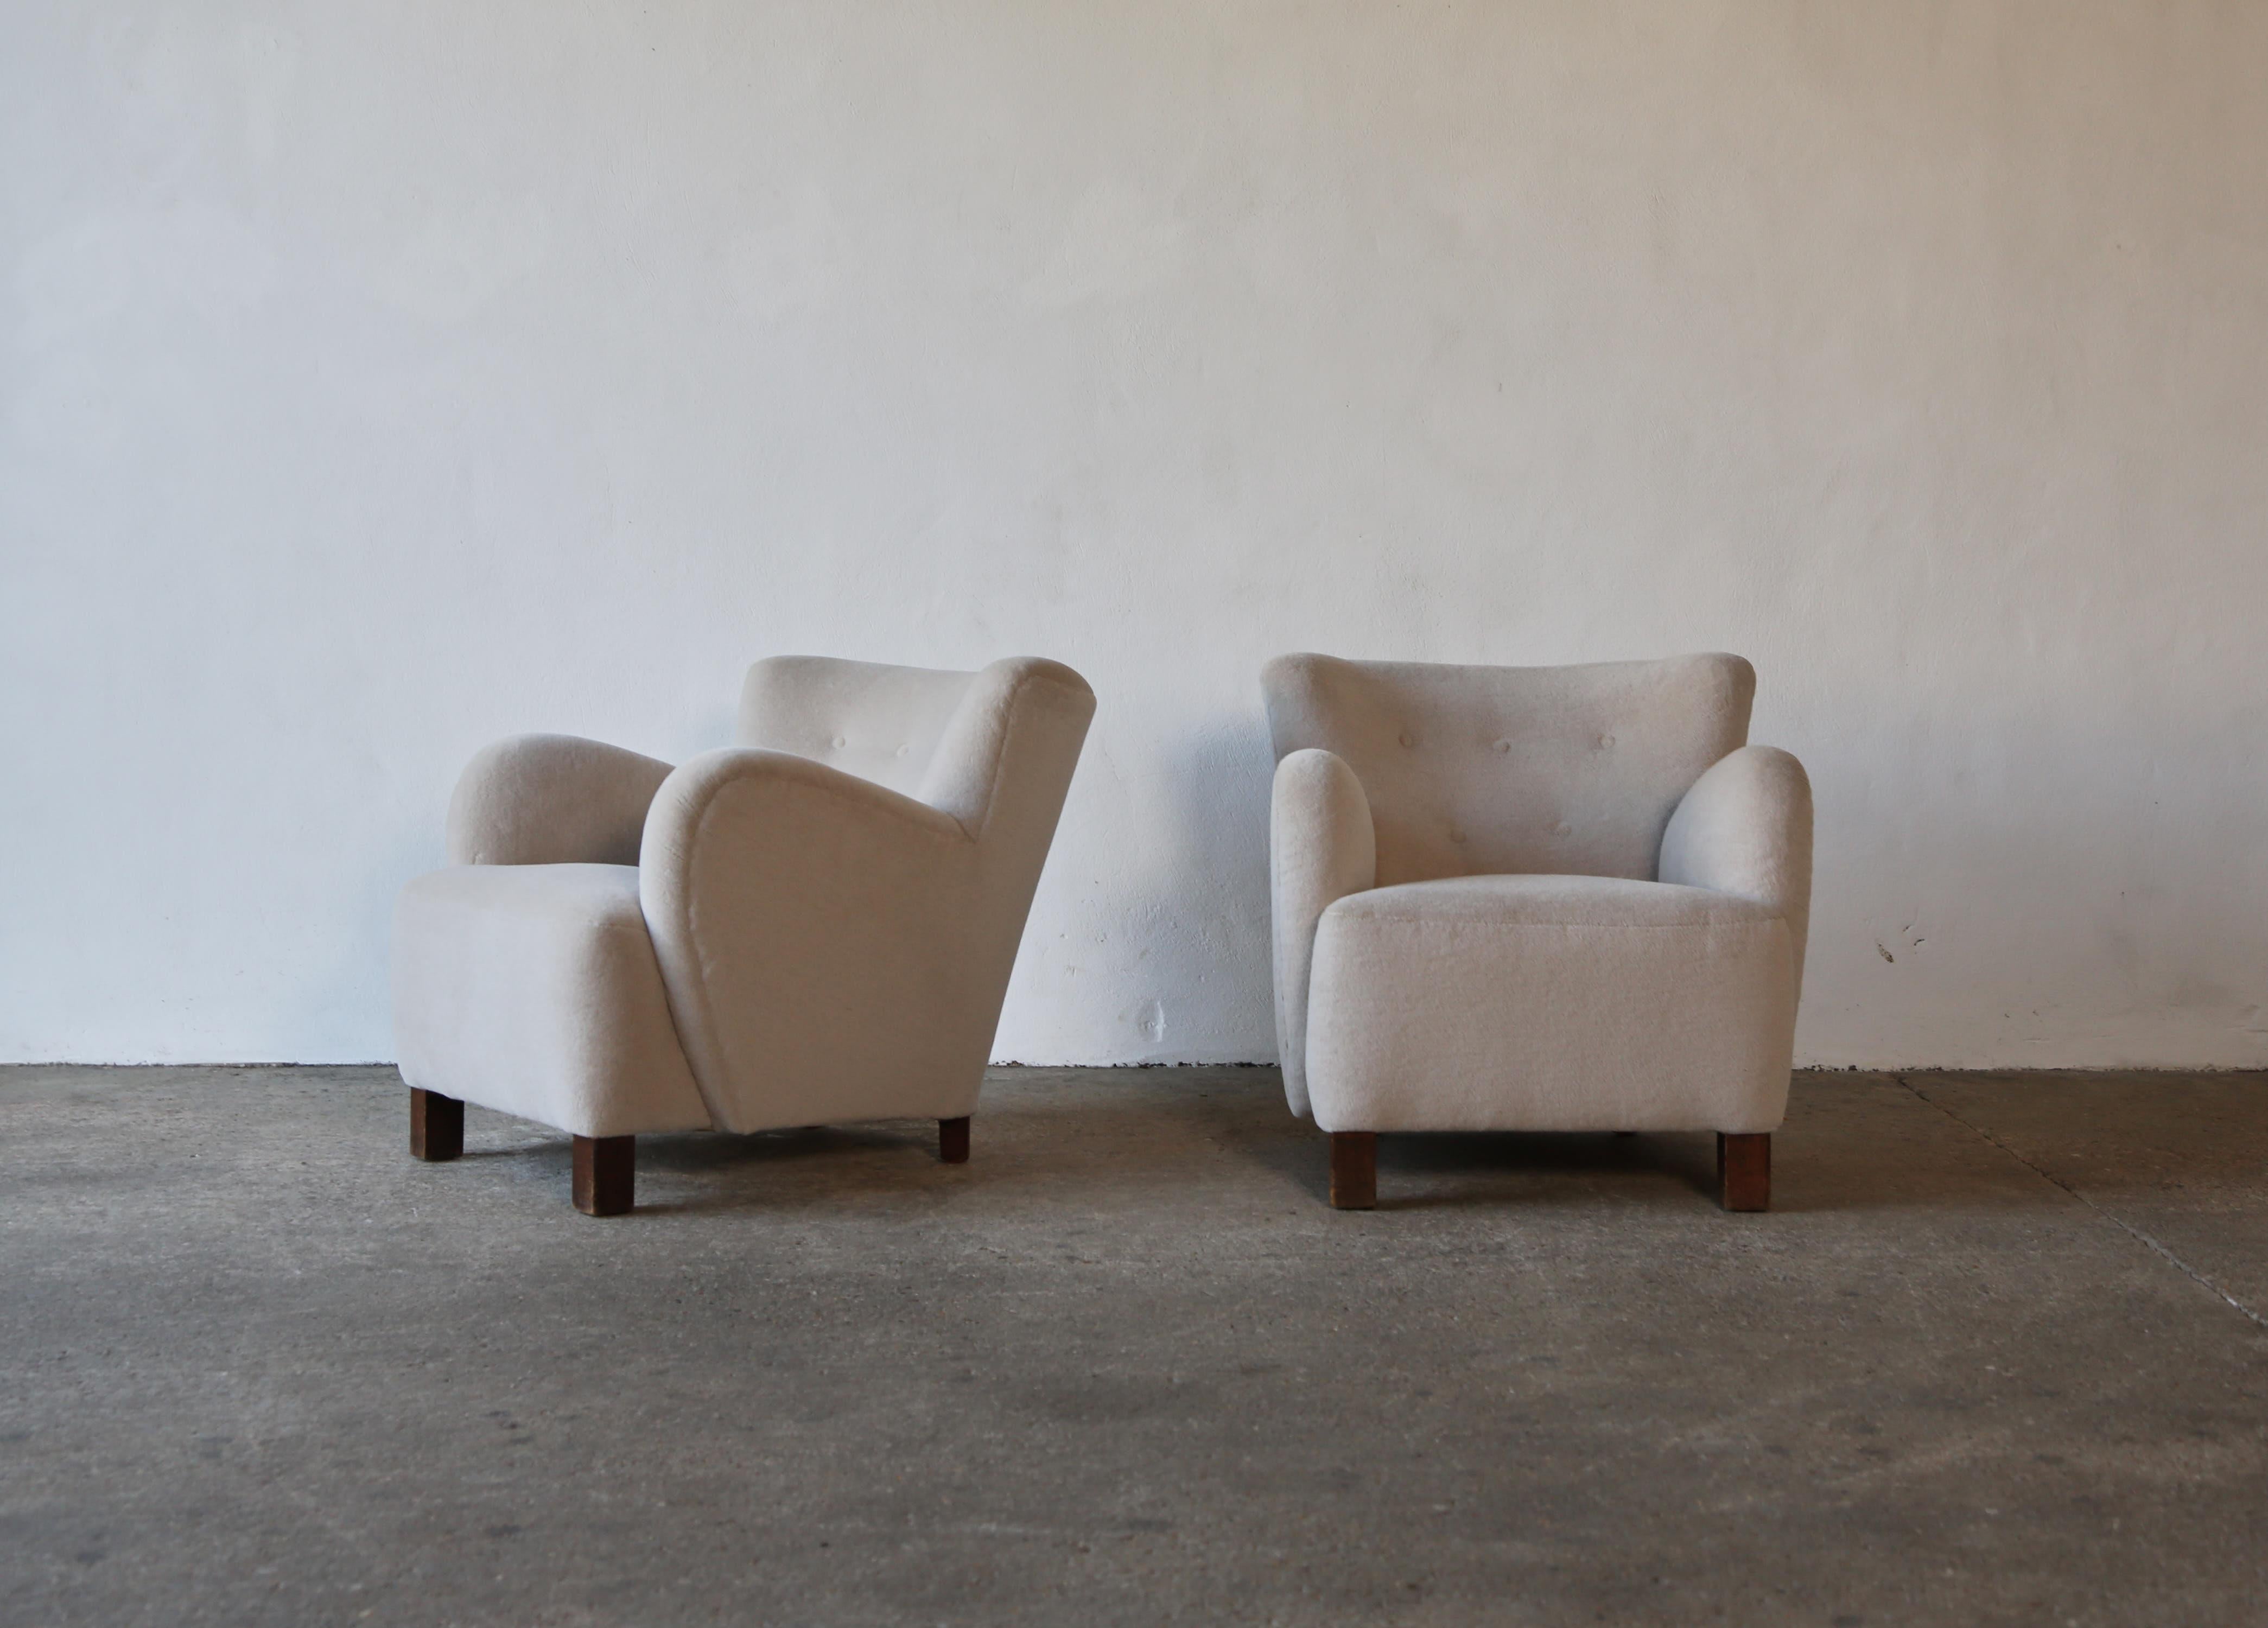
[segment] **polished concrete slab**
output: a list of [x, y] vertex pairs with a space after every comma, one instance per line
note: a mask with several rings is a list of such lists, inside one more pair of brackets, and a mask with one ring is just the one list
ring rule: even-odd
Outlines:
[[1287, 1119], [1270, 1070], [1003, 1071], [989, 1087], [968, 1166], [939, 1165], [929, 1124], [643, 1141], [638, 1212], [601, 1222], [569, 1209], [565, 1138], [474, 1110], [461, 1163], [421, 1167], [407, 1158], [404, 1094], [387, 1069], [40, 1070], [0, 1070], [0, 1621], [11, 1624], [1364, 1623], [2244, 1624], [2268, 1610], [2268, 1079], [2259, 1076], [1803, 1076], [1777, 1148], [1774, 1212], [1728, 1217], [1710, 1198], [1703, 1137], [1388, 1138], [1376, 1212], [1330, 1212], [1320, 1138]]

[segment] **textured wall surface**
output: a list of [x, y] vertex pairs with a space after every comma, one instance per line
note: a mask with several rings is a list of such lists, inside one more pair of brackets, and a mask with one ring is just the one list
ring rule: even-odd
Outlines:
[[1756, 738], [1798, 751], [1818, 790], [1818, 881], [1800, 1057], [1875, 1064], [2268, 1064], [2268, 9], [2247, 0], [1406, 4], [1133, 3], [202, 4], [31, 0], [0, 12], [0, 1058], [381, 1059], [390, 895], [440, 856], [443, 804], [467, 755], [502, 733], [571, 730], [675, 757], [721, 742], [743, 664], [785, 650], [961, 666], [1027, 651], [1079, 666], [1102, 701], [997, 1048], [1031, 1062], [1270, 1057], [1264, 864], [1268, 761], [1255, 675], [1277, 651], [1524, 664], [1730, 648], [1760, 669]]

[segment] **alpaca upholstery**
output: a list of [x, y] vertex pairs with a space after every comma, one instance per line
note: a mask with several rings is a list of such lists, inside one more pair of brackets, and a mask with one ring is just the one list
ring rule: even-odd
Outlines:
[[1091, 689], [1069, 668], [1037, 659], [1001, 661], [978, 673], [946, 673], [809, 658], [758, 662], [744, 687], [737, 747], [707, 753], [675, 768], [610, 746], [551, 735], [508, 740], [475, 757], [451, 801], [450, 868], [413, 880], [396, 910], [395, 1020], [401, 1072], [412, 1088], [492, 1107], [592, 1138], [699, 1128], [742, 1131], [880, 1117], [961, 1118], [973, 1111], [1023, 926], [1094, 705]]
[[1808, 913], [1811, 807], [1804, 770], [1787, 753], [1744, 745], [1755, 681], [1748, 663], [1724, 654], [1557, 668], [1501, 668], [1355, 662], [1299, 654], [1270, 662], [1263, 680], [1278, 763], [1270, 824], [1278, 1033], [1290, 1108], [1334, 1133], [1439, 1130], [1701, 1130], [1749, 1136], [1776, 1128], [1785, 1107]]

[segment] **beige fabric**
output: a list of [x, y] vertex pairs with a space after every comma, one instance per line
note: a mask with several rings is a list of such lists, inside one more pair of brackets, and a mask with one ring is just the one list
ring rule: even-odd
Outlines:
[[1779, 748], [1752, 745], [1733, 753], [1707, 770], [1682, 800], [1664, 836], [1660, 868], [1660, 880], [1715, 889], [1770, 906], [1787, 921], [1792, 939], [1796, 996], [1800, 999], [1808, 935], [1812, 866], [1813, 804], [1808, 776], [1796, 758]]
[[[972, 1111], [1025, 919], [1094, 704], [1077, 674], [1049, 661], [998, 662], [977, 674], [920, 674], [888, 668], [876, 683], [846, 682], [842, 663], [806, 662], [766, 673], [743, 730], [779, 740], [837, 740], [920, 769], [918, 799], [784, 751], [746, 748], [710, 754], [683, 765], [662, 787], [649, 814], [640, 866], [646, 915], [691, 1065], [718, 1125], [732, 1131], [894, 1115], [954, 1116]], [[924, 675], [957, 697], [943, 728], [924, 734], [938, 709], [920, 699]], [[891, 693], [907, 715], [902, 731], [880, 727], [874, 700]]]
[[633, 866], [589, 864], [465, 865], [417, 877], [400, 895], [394, 924], [394, 991], [398, 1066], [409, 1083], [589, 1137], [707, 1127], [711, 1119], [682, 1057], [639, 902], [637, 870]]
[[1490, 876], [1443, 880], [1351, 894], [1324, 911], [1314, 944], [1307, 1074], [1315, 1123], [1325, 1130], [1771, 1130], [1780, 1122], [1788, 1086], [1794, 1002], [1791, 936], [1785, 920], [1765, 905], [1703, 889], [1594, 876]]
[[1664, 829], [1679, 799], [1708, 767], [1744, 743], [1756, 681], [1749, 663], [1733, 655], [1697, 655], [1662, 660], [1530, 668], [1359, 662], [1301, 653], [1271, 660], [1262, 678], [1276, 755], [1321, 747], [1345, 759], [1367, 794], [1377, 836], [1379, 886], [1472, 873], [1569, 873], [1653, 879]]
[[[735, 1131], [895, 1116], [954, 1117], [973, 1109], [1021, 932], [1094, 705], [1091, 689], [1069, 668], [1037, 659], [1004, 661], [971, 674], [799, 658], [758, 663], [744, 689], [740, 748], [705, 754], [674, 770], [594, 743], [536, 737], [491, 748], [468, 773], [452, 822], [453, 854], [619, 855], [624, 820], [637, 820], [636, 866], [527, 866], [526, 883], [496, 883], [484, 866], [440, 873], [411, 884], [397, 919], [397, 1041], [413, 1083], [591, 1135], [708, 1125]], [[646, 974], [671, 1022], [659, 1030], [634, 1001], [622, 931], [633, 919]], [[604, 913], [566, 873], [601, 868], [615, 878]], [[541, 1068], [508, 1063], [502, 1048], [541, 1057]], [[684, 1094], [652, 1081], [681, 1081], [699, 1106], [688, 1122]], [[486, 1022], [490, 1005], [512, 1013], [508, 1025]], [[552, 1026], [527, 1040], [545, 1010]]]
[[1369, 806], [1360, 784], [1344, 760], [1319, 748], [1292, 752], [1277, 767], [1272, 803], [1270, 846], [1275, 988], [1281, 1069], [1288, 1101], [1295, 1114], [1309, 1113], [1305, 1064], [1310, 968], [1317, 924], [1328, 907], [1342, 897], [1375, 886], [1375, 840]]
[[752, 666], [744, 684], [735, 740], [740, 745], [784, 752], [821, 762], [907, 795], [917, 795], [942, 737], [976, 674], [888, 666], [827, 658], [788, 656], [767, 659]]
[[648, 806], [672, 766], [622, 748], [574, 737], [535, 733], [499, 741], [477, 754], [460, 777], [448, 808], [447, 853], [454, 865], [529, 865], [552, 863], [636, 864]]
[[951, 815], [821, 763], [777, 753], [741, 749], [710, 753], [682, 766], [655, 800], [641, 866], [645, 911], [693, 1068], [718, 1128], [740, 1131], [896, 1115], [952, 1116], [971, 1111], [997, 1014], [965, 954], [979, 904], [979, 846]]
[[1328, 1129], [1771, 1129], [1783, 1111], [1808, 909], [1811, 802], [1800, 764], [1782, 751], [1743, 748], [1755, 681], [1748, 663], [1727, 654], [1560, 668], [1457, 667], [1293, 655], [1269, 663], [1263, 682], [1278, 762], [1271, 831], [1277, 1009], [1288, 1103]]

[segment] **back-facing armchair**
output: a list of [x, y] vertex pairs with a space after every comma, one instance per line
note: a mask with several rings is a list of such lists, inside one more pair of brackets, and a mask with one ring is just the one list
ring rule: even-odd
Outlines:
[[1263, 682], [1278, 764], [1271, 822], [1273, 945], [1279, 1047], [1289, 1106], [1331, 1133], [1333, 1204], [1348, 1208], [1375, 1204], [1375, 1136], [1382, 1131], [1715, 1131], [1722, 1202], [1734, 1210], [1768, 1207], [1771, 1135], [1785, 1112], [1808, 915], [1812, 802], [1803, 768], [1786, 751], [1745, 745], [1756, 678], [1748, 662], [1729, 654], [1538, 669], [1358, 662], [1301, 653], [1269, 663]]
[[710, 752], [677, 767], [585, 739], [537, 735], [505, 740], [479, 754], [459, 782], [447, 817], [450, 868], [416, 878], [402, 892], [395, 924], [395, 1023], [401, 1072], [411, 1088], [412, 1152], [431, 1160], [460, 1153], [465, 1101], [541, 1122], [573, 1136], [576, 1207], [601, 1215], [631, 1207], [636, 1135], [696, 1129], [747, 1131], [887, 1117], [936, 1117], [945, 1159], [961, 1160], [1020, 939], [1095, 703], [1084, 680], [1055, 661], [1011, 659], [968, 674], [793, 656], [758, 662], [747, 675], [735, 748]]

